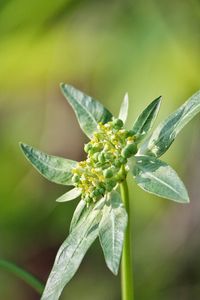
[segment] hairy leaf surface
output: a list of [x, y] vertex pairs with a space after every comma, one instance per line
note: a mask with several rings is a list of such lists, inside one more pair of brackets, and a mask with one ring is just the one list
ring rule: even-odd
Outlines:
[[128, 113], [129, 104], [129, 100], [128, 93], [126, 93], [122, 102], [120, 109], [119, 115], [119, 119], [121, 119], [125, 125], [127, 119]]
[[127, 224], [128, 217], [119, 193], [113, 190], [110, 195], [110, 199], [105, 205], [103, 211], [103, 216], [99, 226], [99, 237], [101, 245], [104, 255], [106, 263], [109, 269], [116, 275], [117, 275], [119, 267], [121, 256], [123, 245], [125, 231]]
[[99, 201], [89, 213], [82, 217], [80, 221], [73, 229], [67, 238], [61, 246], [57, 254], [52, 270], [50, 274], [43, 293], [41, 300], [58, 300], [65, 286], [71, 279], [74, 275], [78, 268], [85, 254], [98, 235], [98, 228], [102, 215], [102, 207], [104, 203], [104, 199]]
[[165, 120], [166, 121], [161, 122], [149, 138], [141, 147], [139, 151], [140, 154], [151, 155], [158, 157], [164, 154], [173, 142], [177, 135], [182, 129], [196, 114], [200, 112], [200, 90], [192, 96], [180, 107]]
[[150, 130], [158, 113], [160, 106], [161, 100], [161, 96], [160, 96], [149, 104], [145, 109], [139, 116], [136, 120], [133, 126], [133, 130], [137, 137], [137, 140], [140, 141], [143, 139]]
[[57, 199], [55, 200], [58, 202], [65, 202], [73, 200], [77, 198], [81, 195], [81, 190], [77, 188], [73, 188], [73, 189], [67, 192], [61, 196]]
[[41, 174], [46, 178], [51, 181], [59, 184], [68, 185], [73, 185], [72, 181], [72, 177], [73, 175], [71, 172], [72, 168], [75, 168], [77, 163], [75, 161], [63, 158], [50, 155], [47, 154], [33, 147], [23, 143], [20, 144], [20, 145], [23, 152], [28, 160], [36, 169]]
[[97, 125], [99, 122], [106, 123], [112, 119], [112, 115], [101, 103], [89, 96], [69, 85], [65, 84], [61, 84], [61, 89], [63, 93], [63, 94], [68, 101], [69, 103], [72, 107], [76, 115], [81, 128], [82, 128], [83, 132], [90, 138], [92, 138], [93, 134], [97, 129]]
[[[86, 208], [86, 202], [84, 200], [80, 200], [74, 212], [70, 225], [70, 232], [72, 231], [77, 224]], [[85, 210], [88, 211], [88, 210], [89, 209]]]
[[136, 163], [132, 170], [132, 172], [137, 184], [143, 189], [148, 192], [156, 195], [161, 197], [176, 201], [182, 203], [188, 203], [189, 199], [187, 191], [183, 183], [174, 170], [168, 165], [160, 160], [153, 157], [143, 156], [138, 156], [134, 158], [136, 159]]

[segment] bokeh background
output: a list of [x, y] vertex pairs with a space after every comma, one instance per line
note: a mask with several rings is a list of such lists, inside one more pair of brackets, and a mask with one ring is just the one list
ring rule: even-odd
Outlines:
[[[73, 112], [59, 90], [59, 82], [66, 82], [71, 84], [100, 100], [116, 115], [125, 92], [129, 92], [130, 106], [128, 125], [131, 126], [135, 117], [148, 103], [159, 95], [163, 95], [163, 102], [158, 121], [177, 108], [193, 93], [200, 88], [200, 4], [199, 0], [149, 1], [120, 1], [64, 0], [50, 1], [0, 0], [0, 258], [11, 260], [45, 281], [52, 266], [57, 249], [68, 233], [69, 223], [77, 201], [65, 204], [56, 204], [54, 200], [64, 192], [65, 188], [46, 181], [28, 164], [19, 149], [18, 142], [23, 141], [48, 153], [78, 160], [84, 159], [83, 145], [88, 139], [82, 134]], [[191, 201], [191, 205], [181, 205], [146, 194], [130, 181], [131, 204], [133, 212], [134, 234], [134, 264], [136, 299], [143, 300], [184, 300], [199, 299], [200, 289], [200, 136], [199, 126], [200, 121], [199, 115], [179, 136], [169, 151], [163, 158], [177, 170], [189, 190]], [[113, 276], [106, 268], [98, 240], [87, 254], [77, 274], [64, 291], [62, 299], [75, 300], [120, 300], [120, 279]], [[21, 281], [5, 271], [0, 270], [0, 299], [12, 300], [39, 299], [38, 295]]]

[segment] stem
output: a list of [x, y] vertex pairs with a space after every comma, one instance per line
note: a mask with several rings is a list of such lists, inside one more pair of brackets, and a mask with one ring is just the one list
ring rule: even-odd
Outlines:
[[122, 300], [134, 300], [134, 292], [133, 277], [133, 273], [132, 252], [132, 245], [131, 224], [131, 217], [129, 203], [129, 196], [127, 182], [125, 179], [120, 185], [121, 194], [123, 203], [124, 203], [128, 216], [128, 222], [124, 241], [122, 257], [121, 268], [121, 282], [122, 296]]
[[40, 294], [42, 294], [44, 287], [44, 285], [36, 278], [32, 275], [16, 265], [11, 262], [4, 260], [0, 260], [0, 268], [2, 268], [12, 273], [17, 276], [17, 277], [21, 279], [28, 284], [33, 288]]

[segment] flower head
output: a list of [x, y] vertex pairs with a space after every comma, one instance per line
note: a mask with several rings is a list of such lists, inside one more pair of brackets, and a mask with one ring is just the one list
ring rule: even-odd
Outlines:
[[74, 186], [81, 190], [82, 199], [83, 199], [88, 203], [95, 202], [104, 196], [106, 192], [110, 192], [116, 187], [118, 183], [122, 182], [126, 177], [128, 170], [126, 163], [128, 158], [137, 153], [137, 146], [135, 142], [136, 137], [132, 131], [127, 131], [124, 127], [123, 121], [119, 119], [114, 119], [105, 124], [98, 122], [97, 130], [94, 134], [90, 142], [85, 145], [84, 149], [87, 154], [87, 159], [78, 163], [76, 167], [72, 169], [73, 176], [72, 179]]

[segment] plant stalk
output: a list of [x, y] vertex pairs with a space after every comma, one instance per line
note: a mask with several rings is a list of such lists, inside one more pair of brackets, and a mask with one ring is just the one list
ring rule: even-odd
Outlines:
[[43, 283], [42, 283], [35, 277], [31, 274], [19, 267], [13, 263], [6, 260], [0, 260], [0, 268], [4, 269], [12, 273], [16, 276], [21, 279], [33, 288], [37, 292], [40, 294], [42, 294], [44, 287]]
[[120, 185], [122, 200], [126, 209], [128, 216], [128, 222], [126, 230], [123, 248], [121, 266], [121, 286], [122, 300], [134, 300], [134, 291], [133, 272], [132, 245], [133, 245], [132, 241], [131, 226], [131, 217], [129, 201], [129, 197], [127, 181], [125, 179]]

